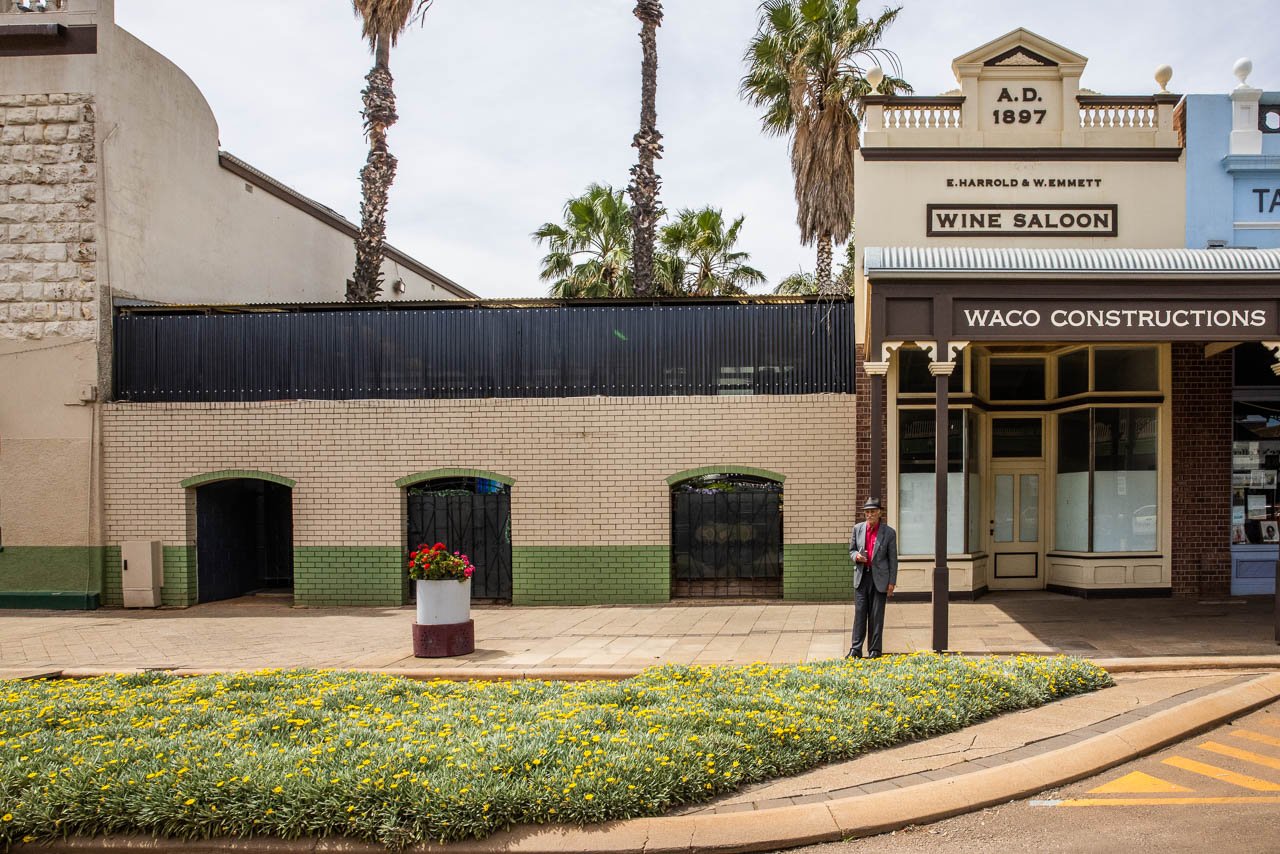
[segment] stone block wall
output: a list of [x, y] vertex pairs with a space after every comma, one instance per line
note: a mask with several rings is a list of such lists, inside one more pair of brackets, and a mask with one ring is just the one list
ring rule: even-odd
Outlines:
[[1176, 343], [1172, 345], [1173, 490], [1172, 501], [1172, 553], [1171, 582], [1175, 595], [1220, 595], [1230, 592], [1231, 472], [1233, 366], [1231, 352], [1205, 359], [1203, 343]]
[[763, 396], [210, 403], [108, 404], [103, 406], [104, 478], [107, 545], [134, 539], [161, 539], [168, 547], [191, 545], [196, 527], [184, 479], [233, 468], [266, 472], [296, 481], [292, 490], [296, 601], [302, 604], [398, 604], [403, 597], [399, 564], [405, 533], [403, 489], [395, 482], [416, 473], [449, 468], [476, 469], [512, 478], [513, 601], [521, 603], [666, 601], [670, 591], [670, 495], [667, 477], [699, 467], [758, 468], [784, 475], [784, 594], [793, 599], [847, 598], [851, 577], [845, 545], [855, 512], [853, 427], [855, 400], [851, 395]]
[[37, 339], [52, 337], [92, 340], [97, 326], [96, 219], [97, 165], [95, 151], [95, 115], [92, 95], [64, 92], [60, 94], [0, 95], [0, 338]]

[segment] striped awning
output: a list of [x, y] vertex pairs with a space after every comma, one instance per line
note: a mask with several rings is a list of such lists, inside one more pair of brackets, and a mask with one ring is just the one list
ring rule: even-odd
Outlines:
[[929, 247], [867, 247], [864, 252], [864, 270], [870, 279], [899, 275], [994, 276], [1074, 276], [1084, 274], [1097, 277], [1136, 278], [1201, 276], [1252, 278], [1280, 276], [1280, 249], [1221, 248], [1217, 249], [1125, 249]]

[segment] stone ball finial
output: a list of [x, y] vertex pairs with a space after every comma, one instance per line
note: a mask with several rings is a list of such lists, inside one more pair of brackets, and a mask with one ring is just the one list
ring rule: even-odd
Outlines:
[[1167, 86], [1173, 75], [1173, 70], [1171, 66], [1167, 64], [1162, 64], [1155, 69], [1154, 78], [1160, 88], [1160, 93], [1164, 94], [1168, 92]]
[[865, 78], [870, 86], [873, 93], [878, 92], [880, 86], [885, 76], [883, 70], [878, 66], [874, 66], [866, 72]]
[[1240, 82], [1239, 86], [1244, 88], [1247, 84], [1247, 79], [1253, 69], [1253, 64], [1251, 60], [1245, 56], [1236, 61], [1233, 67], [1233, 72]]

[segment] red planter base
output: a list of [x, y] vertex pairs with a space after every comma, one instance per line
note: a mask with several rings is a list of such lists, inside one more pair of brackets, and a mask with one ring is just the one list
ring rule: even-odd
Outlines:
[[415, 622], [412, 626], [413, 647], [415, 657], [433, 658], [465, 655], [474, 652], [475, 648], [473, 619], [462, 623], [439, 625], [422, 625]]

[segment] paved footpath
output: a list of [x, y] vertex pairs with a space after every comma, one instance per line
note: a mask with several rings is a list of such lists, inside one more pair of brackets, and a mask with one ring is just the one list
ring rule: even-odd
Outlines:
[[[105, 609], [93, 612], [7, 611], [0, 614], [0, 676], [19, 676], [54, 670], [209, 669], [253, 669], [265, 667], [325, 667], [406, 671], [457, 671], [457, 675], [626, 675], [656, 664], [794, 663], [839, 657], [847, 650], [852, 613], [848, 603], [803, 604], [746, 602], [584, 607], [475, 607], [477, 650], [471, 655], [448, 659], [415, 659], [411, 653], [412, 608], [293, 608], [279, 597], [252, 597], [184, 609], [136, 610]], [[1278, 655], [1270, 601], [1169, 599], [1086, 600], [1046, 593], [991, 594], [976, 602], [950, 604], [950, 649], [966, 653], [1069, 653], [1096, 660], [1141, 658]], [[891, 602], [887, 615], [886, 653], [931, 649], [930, 604]]]

